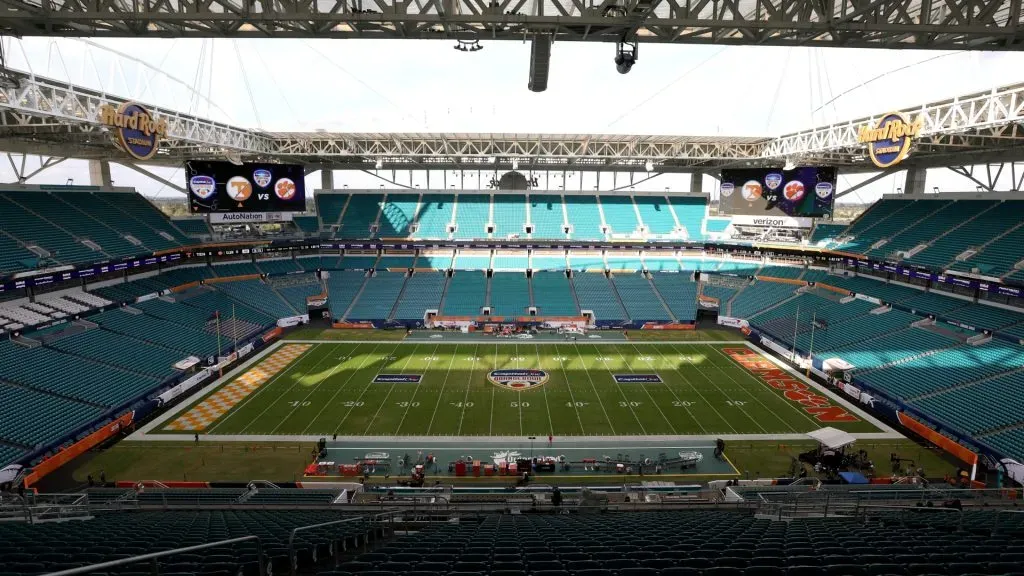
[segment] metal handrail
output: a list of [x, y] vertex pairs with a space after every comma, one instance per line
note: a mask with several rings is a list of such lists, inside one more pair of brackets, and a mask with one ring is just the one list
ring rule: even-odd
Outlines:
[[[339, 520], [304, 526], [297, 527], [292, 530], [289, 536], [288, 542], [289, 558], [289, 573], [293, 576], [296, 574], [296, 567], [297, 561], [296, 552], [294, 546], [294, 542], [296, 535], [300, 532], [323, 527], [348, 523], [367, 519], [362, 516], [358, 516]], [[385, 515], [390, 513], [383, 513], [375, 516], [374, 518]]]
[[159, 574], [157, 559], [178, 554], [205, 550], [211, 548], [234, 544], [255, 540], [257, 547], [257, 559], [259, 576], [266, 576], [266, 568], [263, 562], [263, 548], [260, 538], [255, 535], [241, 537], [171, 550], [151, 553], [128, 558], [123, 558], [106, 562], [64, 570], [47, 574], [46, 576], [72, 576], [147, 561], [152, 561], [153, 575]]
[[999, 529], [1000, 523], [1000, 519], [1003, 514], [1024, 514], [1024, 510], [1000, 510], [996, 515], [995, 519], [995, 523], [993, 527], [992, 533], [993, 535], [997, 534]]
[[[956, 513], [958, 517], [957, 522], [957, 531], [963, 531], [963, 519], [964, 515], [962, 509], [945, 507], [900, 506], [886, 505], [862, 505], [858, 504], [856, 508], [855, 515], [859, 515], [862, 510], [884, 509], [898, 510], [904, 512], [899, 516], [901, 523], [905, 523], [904, 515], [907, 511], [911, 511], [915, 513], [930, 512], [935, 511]], [[865, 512], [865, 519], [868, 517]]]

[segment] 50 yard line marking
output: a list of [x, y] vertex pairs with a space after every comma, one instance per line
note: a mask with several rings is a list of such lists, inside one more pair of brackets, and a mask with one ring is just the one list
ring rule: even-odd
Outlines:
[[[454, 360], [458, 354], [458, 345], [456, 345], [454, 351], [452, 351], [452, 357], [449, 366], [442, 384], [441, 390], [438, 394], [438, 398], [425, 434], [429, 435], [438, 408], [443, 398], [444, 389], [448, 380]], [[396, 436], [408, 412], [409, 408], [407, 408], [406, 413], [403, 417], [396, 432]], [[415, 397], [415, 393], [414, 391], [413, 400]], [[410, 402], [410, 408], [412, 403]]]
[[[347, 386], [356, 373], [360, 372], [366, 364], [366, 360], [369, 359], [380, 345], [379, 341], [370, 352], [370, 353], [350, 375], [348, 379], [338, 389], [309, 422], [305, 429], [303, 431], [303, 435], [307, 432], [321, 415], [327, 407], [332, 405], [334, 400]], [[397, 345], [388, 355], [390, 356], [397, 349]]]
[[[554, 434], [553, 422], [546, 393], [546, 387], [542, 386], [542, 391], [544, 395], [545, 405], [549, 423], [549, 430], [551, 430], [550, 434]], [[535, 342], [535, 350], [537, 355], [538, 369], [543, 370], [543, 365], [539, 351], [539, 347]], [[581, 434], [583, 434], [582, 422], [580, 422], [581, 430]], [[578, 410], [576, 410], [577, 416], [579, 420]]]

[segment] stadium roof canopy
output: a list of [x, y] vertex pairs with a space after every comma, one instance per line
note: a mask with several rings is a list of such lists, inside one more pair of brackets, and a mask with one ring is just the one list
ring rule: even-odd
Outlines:
[[[862, 127], [876, 128], [880, 118], [891, 111], [880, 109], [876, 115], [775, 137], [665, 136], [572, 134], [389, 133], [269, 132], [227, 125], [171, 109], [147, 107], [153, 115], [168, 121], [168, 134], [159, 151], [148, 163], [176, 166], [191, 158], [301, 162], [315, 169], [496, 170], [643, 172], [714, 172], [723, 167], [780, 166], [786, 163], [836, 165], [846, 172], [877, 172], [857, 134]], [[46, 155], [50, 157], [133, 161], [120, 151], [110, 128], [101, 124], [99, 111], [105, 103], [118, 107], [126, 100], [80, 86], [10, 71], [0, 86], [0, 135], [6, 152]], [[888, 170], [1010, 162], [1024, 159], [1024, 84], [1016, 84], [903, 109], [907, 116], [922, 119], [922, 128], [908, 159]]]
[[237, 0], [124, 2], [120, 0], [5, 0], [0, 23], [0, 34], [19, 36], [157, 37], [244, 37], [502, 39], [521, 41], [540, 35], [559, 41], [619, 42], [624, 36], [634, 36], [642, 42], [714, 44], [994, 50], [1020, 50], [1024, 45], [1021, 6], [1019, 0], [943, 0], [829, 0], [604, 0], [584, 2], [577, 0], [444, 0], [438, 2], [385, 0]]

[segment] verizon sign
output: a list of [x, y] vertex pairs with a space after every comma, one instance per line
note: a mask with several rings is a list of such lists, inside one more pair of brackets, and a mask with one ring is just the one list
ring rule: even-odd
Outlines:
[[811, 228], [814, 219], [805, 217], [798, 217], [778, 216], [774, 215], [766, 216], [736, 215], [731, 217], [733, 225], [781, 228]]
[[209, 213], [209, 220], [211, 224], [233, 224], [256, 223], [270, 223], [291, 221], [294, 213], [288, 212], [229, 212], [227, 213]]

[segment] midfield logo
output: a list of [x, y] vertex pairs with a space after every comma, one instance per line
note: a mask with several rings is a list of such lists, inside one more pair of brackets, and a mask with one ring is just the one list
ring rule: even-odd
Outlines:
[[489, 372], [488, 377], [489, 381], [498, 386], [511, 389], [519, 390], [535, 388], [547, 382], [549, 376], [546, 371], [533, 369], [502, 369]]

